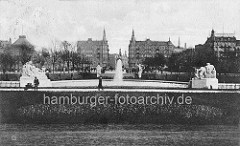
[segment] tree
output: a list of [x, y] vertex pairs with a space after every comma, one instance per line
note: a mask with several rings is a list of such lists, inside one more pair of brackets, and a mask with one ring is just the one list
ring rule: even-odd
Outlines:
[[157, 55], [156, 53], [156, 57], [155, 55], [153, 62], [154, 60], [153, 65], [159, 69], [159, 67], [164, 67], [166, 63], [166, 59], [163, 54], [158, 53]]
[[78, 53], [77, 52], [73, 52], [72, 50], [70, 57], [71, 55], [70, 60], [72, 64], [72, 68], [74, 72], [75, 69], [75, 64], [77, 67]]
[[71, 60], [70, 56], [71, 58], [70, 54], [71, 56], [71, 50], [70, 52], [69, 48], [71, 45], [69, 42], [65, 41], [64, 42], [63, 40], [62, 45], [64, 49], [65, 50], [61, 51], [61, 58], [64, 64], [64, 67], [66, 62], [67, 64], [67, 68], [69, 74], [70, 68], [70, 64]]
[[19, 57], [20, 60], [23, 65], [27, 63], [29, 61], [30, 61], [32, 56], [34, 52], [34, 47], [31, 45], [22, 44], [18, 46], [20, 48], [20, 52]]
[[144, 65], [146, 70], [148, 70], [153, 71], [151, 70], [156, 69], [158, 70], [165, 66], [166, 62], [166, 60], [163, 54], [157, 54], [153, 57], [148, 57], [144, 59], [143, 64]]
[[45, 59], [44, 58], [40, 52], [35, 53], [32, 57], [32, 59], [31, 59], [34, 64], [38, 64], [38, 67], [41, 68], [42, 68], [42, 67], [45, 63]]
[[76, 53], [75, 56], [76, 54], [74, 61], [72, 62], [76, 65], [78, 73], [80, 70], [81, 63], [82, 61], [82, 57], [80, 56], [81, 55]]
[[10, 71], [11, 70], [13, 65], [15, 64], [16, 60], [13, 58], [15, 57], [13, 57], [8, 53], [4, 53], [0, 55], [0, 62], [3, 73], [4, 74], [7, 72], [5, 71]]
[[187, 49], [189, 50], [186, 50], [182, 52], [178, 53], [174, 53], [169, 57], [167, 65], [168, 65], [168, 69], [172, 72], [172, 71], [176, 71], [178, 72], [182, 71], [190, 73], [193, 71], [193, 67], [196, 66], [195, 61], [195, 55], [193, 50], [191, 49]]
[[174, 53], [169, 57], [167, 65], [169, 70], [172, 72], [174, 71], [178, 71], [179, 67], [179, 61], [178, 63], [179, 55], [180, 54]]
[[50, 61], [51, 57], [50, 59], [50, 54], [48, 50], [45, 48], [43, 48], [42, 50], [42, 54], [41, 52], [43, 59], [44, 57], [45, 62], [47, 66], [45, 67], [49, 68], [51, 63], [51, 59]]
[[61, 55], [59, 51], [53, 50], [55, 51], [51, 50], [51, 60], [50, 60], [52, 65], [52, 69], [53, 73], [54, 73], [56, 65], [60, 58], [60, 54]]

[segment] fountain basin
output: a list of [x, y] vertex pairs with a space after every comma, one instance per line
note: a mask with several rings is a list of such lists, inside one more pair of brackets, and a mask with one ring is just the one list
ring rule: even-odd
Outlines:
[[[103, 87], [114, 87], [112, 86], [119, 87], [138, 87], [145, 88], [143, 87], [161, 88], [188, 88], [188, 83], [186, 82], [165, 81], [155, 80], [146, 80], [126, 79], [122, 81], [114, 82], [114, 81], [109, 79], [105, 79], [104, 81], [103, 79]], [[98, 80], [96, 79], [92, 79], [94, 80], [72, 80], [56, 81], [52, 81], [52, 87], [97, 87], [98, 83]]]

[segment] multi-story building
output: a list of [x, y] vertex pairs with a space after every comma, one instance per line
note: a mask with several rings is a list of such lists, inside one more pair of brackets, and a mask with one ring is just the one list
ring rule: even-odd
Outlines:
[[106, 35], [105, 30], [104, 28], [103, 35], [103, 39], [101, 40], [97, 40], [93, 41], [90, 37], [87, 41], [78, 41], [77, 44], [77, 51], [82, 57], [87, 59], [91, 61], [92, 63], [92, 67], [96, 67], [98, 64], [99, 62], [102, 67], [108, 67], [109, 65], [109, 47], [108, 42], [106, 38]]
[[195, 48], [196, 52], [201, 53], [213, 53], [219, 58], [226, 58], [230, 57], [239, 56], [240, 54], [240, 40], [237, 40], [233, 33], [215, 33], [214, 29], [213, 31], [212, 29], [210, 37], [209, 36], [204, 44], [202, 44], [196, 45]]
[[129, 46], [129, 67], [132, 68], [136, 67], [136, 64], [140, 63], [147, 57], [153, 57], [157, 54], [163, 54], [167, 59], [173, 53], [175, 48], [176, 48], [170, 40], [170, 38], [169, 37], [169, 41], [153, 41], [149, 39], [147, 39], [144, 41], [137, 41], [135, 38], [134, 30], [132, 30], [132, 34]]

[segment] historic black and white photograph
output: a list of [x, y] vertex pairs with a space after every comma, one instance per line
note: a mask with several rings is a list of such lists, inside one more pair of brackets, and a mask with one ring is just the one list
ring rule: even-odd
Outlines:
[[240, 146], [240, 0], [92, 0], [0, 0], [0, 146], [86, 146], [91, 145], [114, 146], [155, 146]]

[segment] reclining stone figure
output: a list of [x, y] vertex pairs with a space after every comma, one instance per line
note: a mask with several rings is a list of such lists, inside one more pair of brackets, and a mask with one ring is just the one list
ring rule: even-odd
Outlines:
[[195, 68], [195, 74], [194, 78], [196, 79], [209, 78], [216, 78], [216, 70], [214, 66], [209, 63], [206, 63], [208, 64], [204, 67], [200, 67], [199, 69]]

